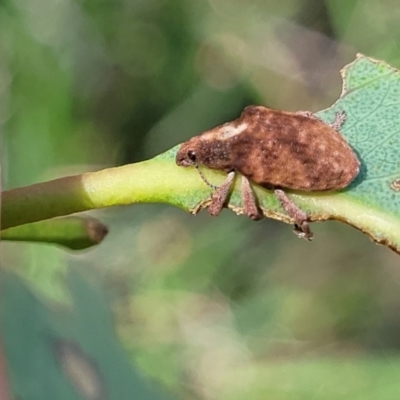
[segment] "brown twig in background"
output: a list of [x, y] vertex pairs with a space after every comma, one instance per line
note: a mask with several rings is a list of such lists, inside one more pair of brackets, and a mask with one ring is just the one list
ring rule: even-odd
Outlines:
[[[0, 400], [11, 400], [9, 380], [7, 374], [7, 365], [6, 358], [4, 350], [2, 336], [2, 331], [0, 334]], [[1, 166], [0, 169], [0, 210], [1, 208], [1, 190], [2, 186], [1, 175]], [[0, 254], [0, 270], [1, 268], [1, 252]], [[0, 228], [1, 226], [1, 219], [0, 221]], [[1, 217], [1, 212], [0, 215]]]

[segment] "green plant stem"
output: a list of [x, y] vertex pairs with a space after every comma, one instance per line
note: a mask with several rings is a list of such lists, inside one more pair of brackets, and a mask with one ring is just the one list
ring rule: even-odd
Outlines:
[[[201, 181], [196, 185], [197, 180], [189, 179], [196, 172], [177, 167], [173, 162], [156, 159], [147, 161], [75, 176], [66, 177], [25, 187], [17, 188], [3, 192], [2, 227], [4, 229], [56, 217], [89, 210], [113, 206], [144, 202], [159, 203], [157, 202], [168, 203], [186, 209], [190, 208], [191, 204], [184, 203], [183, 193], [198, 189], [195, 186], [201, 187]], [[204, 194], [209, 193], [205, 187]]]
[[98, 244], [104, 239], [108, 232], [108, 228], [102, 223], [94, 218], [77, 216], [71, 216], [26, 224], [7, 229], [1, 231], [1, 239], [11, 241], [37, 242], [57, 244], [73, 250], [80, 250], [88, 248]]
[[[210, 196], [211, 191], [200, 178], [195, 168], [187, 168], [177, 167], [174, 160], [176, 147], [159, 156], [147, 161], [59, 179], [30, 186], [7, 191], [3, 193], [3, 202], [2, 217], [3, 229], [93, 209], [139, 203], [167, 203], [181, 208], [187, 211], [195, 212]], [[321, 221], [329, 219], [337, 219], [354, 226], [366, 233], [375, 241], [387, 245], [400, 253], [400, 223], [397, 215], [392, 215], [372, 204], [366, 204], [354, 197], [351, 190], [340, 193], [307, 193], [293, 192], [288, 194], [302, 210], [306, 211], [310, 221]], [[294, 222], [286, 215], [272, 191], [267, 190], [255, 185], [254, 189], [261, 208], [266, 216], [290, 223]], [[229, 201], [229, 208], [240, 214], [243, 210], [240, 192], [240, 178], [238, 178]], [[209, 181], [218, 186], [222, 183], [226, 175], [220, 172], [204, 169], [203, 172]]]

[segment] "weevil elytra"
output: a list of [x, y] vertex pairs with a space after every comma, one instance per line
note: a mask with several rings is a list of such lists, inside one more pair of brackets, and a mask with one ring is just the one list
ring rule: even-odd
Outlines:
[[[176, 157], [177, 166], [195, 166], [206, 183], [215, 190], [212, 196], [209, 211], [211, 215], [219, 215], [227, 198], [236, 173], [242, 174], [242, 194], [245, 214], [253, 219], [260, 219], [262, 215], [251, 187], [250, 181], [274, 191], [282, 206], [295, 223], [295, 234], [309, 240], [313, 237], [308, 224], [308, 216], [287, 197], [284, 190], [290, 189], [308, 192], [338, 190], [347, 187], [358, 174], [360, 163], [355, 153], [339, 131], [346, 118], [346, 114], [342, 112], [337, 113], [333, 124], [327, 124], [309, 112], [285, 112], [254, 105], [246, 107], [238, 119], [221, 125], [192, 138], [181, 146]], [[218, 187], [211, 185], [204, 177], [199, 169], [199, 164], [213, 169], [225, 171], [228, 175], [224, 183]]]

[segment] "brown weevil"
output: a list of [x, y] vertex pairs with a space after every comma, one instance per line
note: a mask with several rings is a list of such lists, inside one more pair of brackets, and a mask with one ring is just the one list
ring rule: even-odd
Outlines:
[[[249, 181], [273, 190], [285, 211], [295, 221], [295, 234], [311, 241], [312, 233], [309, 227], [307, 214], [296, 206], [285, 194], [284, 188], [309, 192], [337, 190], [347, 187], [358, 174], [360, 163], [356, 155], [339, 130], [347, 117], [343, 111], [337, 113], [333, 124], [328, 124], [309, 112], [285, 112], [254, 105], [246, 107], [238, 119], [221, 125], [192, 138], [181, 146], [175, 159], [178, 166], [196, 166], [203, 180], [214, 190], [209, 208], [210, 215], [218, 215], [224, 206], [236, 173], [242, 174], [242, 195], [245, 214], [255, 220], [262, 217]], [[228, 176], [222, 185], [217, 187], [207, 181], [199, 169], [199, 165], [227, 172]]]

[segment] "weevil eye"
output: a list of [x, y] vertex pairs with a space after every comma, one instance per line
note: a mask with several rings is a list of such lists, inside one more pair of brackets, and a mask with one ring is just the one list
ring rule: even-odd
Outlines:
[[194, 163], [196, 162], [196, 155], [195, 151], [191, 150], [189, 150], [187, 154], [188, 158]]

